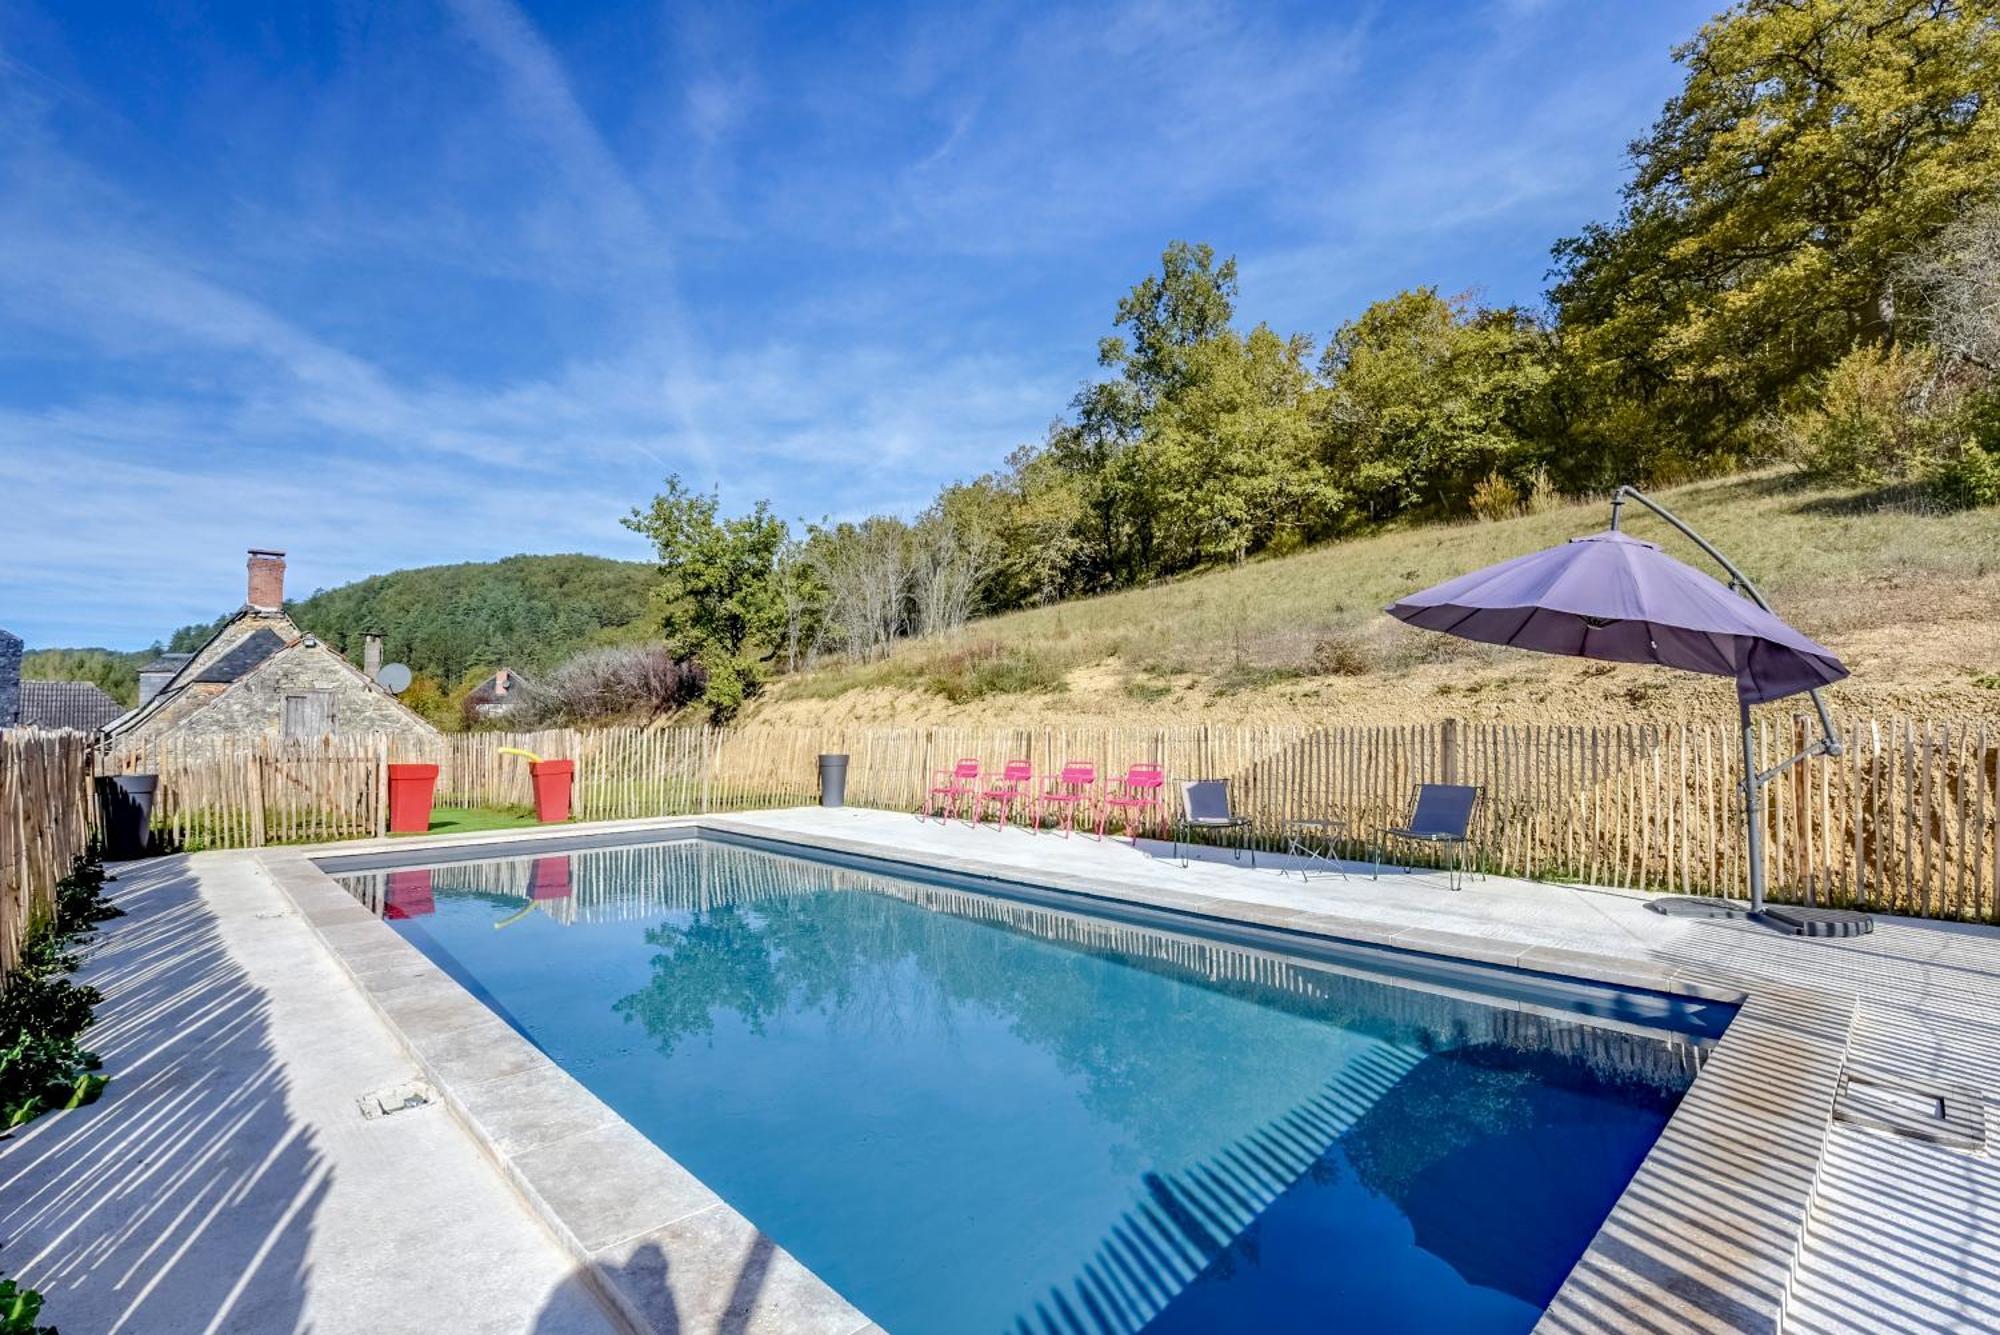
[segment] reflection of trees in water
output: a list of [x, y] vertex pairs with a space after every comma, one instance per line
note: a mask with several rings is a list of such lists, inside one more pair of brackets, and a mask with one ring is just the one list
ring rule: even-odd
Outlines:
[[[655, 953], [647, 986], [615, 1003], [668, 1056], [690, 1038], [711, 1036], [721, 1015], [734, 1015], [754, 1034], [783, 1013], [816, 1014], [838, 1030], [896, 1035], [924, 1032], [947, 1046], [959, 1039], [967, 1007], [999, 1019], [1016, 1038], [1053, 1059], [1092, 1114], [1132, 1135], [1134, 1155], [1158, 1164], [1185, 1163], [1211, 1149], [1214, 1126], [1252, 1127], [1314, 1090], [1358, 1051], [1382, 1046], [1418, 1054], [1492, 1039], [1520, 1025], [1520, 1014], [1278, 961], [1229, 948], [922, 885], [722, 848], [706, 875], [709, 895], [725, 899], [734, 864], [746, 858], [796, 868], [801, 882], [837, 874], [839, 888], [804, 889], [679, 913], [645, 933]], [[1543, 1029], [1509, 1034], [1512, 1041], [1533, 1043], [1562, 1022], [1531, 1016]], [[1115, 931], [1120, 950], [1090, 945], [1078, 933]], [[1135, 988], [1134, 969], [1158, 981]], [[1618, 1035], [1627, 1047], [1660, 1044]]]

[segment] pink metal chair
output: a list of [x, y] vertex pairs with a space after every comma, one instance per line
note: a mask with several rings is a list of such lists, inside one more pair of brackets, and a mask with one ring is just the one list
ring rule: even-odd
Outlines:
[[1091, 763], [1071, 761], [1063, 765], [1058, 775], [1037, 799], [1036, 824], [1041, 825], [1050, 805], [1056, 808], [1066, 838], [1074, 828], [1078, 811], [1084, 809], [1093, 799], [1090, 789], [1096, 782], [1096, 767]]
[[1113, 809], [1120, 812], [1126, 832], [1136, 847], [1139, 832], [1146, 822], [1146, 814], [1150, 809], [1153, 823], [1164, 827], [1165, 821], [1162, 794], [1164, 786], [1164, 772], [1158, 765], [1133, 765], [1119, 783], [1119, 791], [1106, 797], [1101, 807], [1097, 831], [1099, 839], [1103, 838]]
[[1024, 758], [1005, 762], [1002, 776], [990, 786], [979, 792], [976, 821], [983, 820], [987, 807], [992, 806], [997, 810], [996, 828], [1005, 830], [1010, 810], [1018, 804], [1032, 801], [1034, 795], [1025, 789], [1033, 780], [1033, 764]]
[[981, 767], [978, 758], [960, 758], [951, 770], [935, 771], [923, 806], [917, 813], [919, 819], [932, 818], [944, 820], [963, 805], [968, 822], [972, 820], [973, 805], [978, 796]]

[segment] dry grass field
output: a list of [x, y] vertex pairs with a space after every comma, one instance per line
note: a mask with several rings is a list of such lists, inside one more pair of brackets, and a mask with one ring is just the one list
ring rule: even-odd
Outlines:
[[[745, 721], [776, 723], [1046, 723], [1070, 719], [1126, 722], [1405, 723], [1457, 717], [1522, 722], [1611, 722], [1729, 715], [1734, 698], [1721, 679], [1549, 657], [1470, 643], [1405, 627], [1379, 610], [1401, 595], [1489, 563], [1606, 527], [1608, 507], [1596, 500], [1508, 520], [1396, 531], [1141, 589], [979, 620], [952, 638], [907, 643], [880, 663], [830, 665], [774, 685]], [[1788, 473], [1767, 473], [1680, 486], [1660, 498], [1725, 551], [1763, 588], [1781, 615], [1843, 656], [1855, 675], [1832, 692], [1836, 708], [1857, 716], [1905, 713], [2000, 720], [2000, 510], [1939, 514], [1856, 493], [1813, 489]], [[1628, 509], [1627, 529], [1712, 572], [1704, 556], [1650, 515]]]

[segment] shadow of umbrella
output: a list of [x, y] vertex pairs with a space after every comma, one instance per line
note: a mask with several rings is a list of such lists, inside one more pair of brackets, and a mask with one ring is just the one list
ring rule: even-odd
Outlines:
[[1418, 1246], [1450, 1265], [1469, 1283], [1546, 1307], [1591, 1239], [1672, 1112], [1675, 1093], [1639, 1085], [1612, 1085], [1579, 1063], [1553, 1053], [1529, 1054], [1495, 1045], [1479, 1045], [1431, 1055], [1416, 1065], [1358, 1121], [1342, 1143], [1359, 1182], [1397, 1205], [1413, 1229]]

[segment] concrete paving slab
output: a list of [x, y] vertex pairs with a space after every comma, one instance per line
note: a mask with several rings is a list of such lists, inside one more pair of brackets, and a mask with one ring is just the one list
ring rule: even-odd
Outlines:
[[117, 867], [113, 895], [129, 915], [105, 924], [82, 976], [105, 993], [93, 1039], [111, 1077], [102, 1100], [87, 1108], [43, 1116], [0, 1143], [0, 1225], [8, 1271], [48, 1296], [43, 1317], [67, 1332], [411, 1332], [525, 1332], [565, 1335], [614, 1330], [610, 1317], [575, 1280], [575, 1265], [441, 1106], [363, 1122], [354, 1101], [365, 1091], [416, 1078], [418, 1071], [296, 914], [242, 855], [205, 855]]
[[652, 1330], [725, 1330], [743, 1335], [849, 1335], [872, 1326], [801, 1265], [735, 1212], [720, 1207], [701, 1210], [664, 1228], [601, 1250], [596, 1259], [608, 1270], [621, 1274], [656, 1267], [671, 1281], [630, 1286], [650, 1296], [651, 1305], [643, 1315]]

